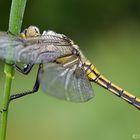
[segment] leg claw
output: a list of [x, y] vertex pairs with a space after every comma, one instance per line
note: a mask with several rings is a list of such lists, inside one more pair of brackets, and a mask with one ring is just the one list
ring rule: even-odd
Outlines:
[[0, 113], [2, 113], [8, 110], [3, 108], [0, 110]]

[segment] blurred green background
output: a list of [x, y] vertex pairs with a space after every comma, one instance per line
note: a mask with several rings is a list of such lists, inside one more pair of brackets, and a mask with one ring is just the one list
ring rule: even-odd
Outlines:
[[[58, 0], [29, 0], [27, 3], [23, 24], [23, 29], [31, 25], [37, 25], [42, 31], [46, 29], [51, 29], [57, 32], [63, 33], [67, 35], [76, 42], [84, 53], [96, 66], [102, 74], [112, 81], [126, 90], [131, 92], [140, 98], [140, 0], [100, 0], [96, 1], [90, 0]], [[50, 140], [110, 140], [123, 140], [140, 139], [140, 112], [132, 106], [95, 84], [92, 83], [95, 93], [95, 98], [86, 103], [79, 104], [62, 101], [45, 95], [41, 90], [36, 94], [25, 97], [15, 101], [10, 104], [8, 120], [7, 140], [37, 140], [41, 139]], [[37, 68], [36, 66], [28, 76], [24, 76], [16, 72], [12, 87], [12, 93], [15, 93], [31, 89], [35, 79]], [[7, 31], [9, 15], [11, 0], [1, 0], [0, 5], [0, 30]], [[4, 66], [3, 61], [0, 64], [0, 106], [4, 87], [5, 76], [3, 72]]]

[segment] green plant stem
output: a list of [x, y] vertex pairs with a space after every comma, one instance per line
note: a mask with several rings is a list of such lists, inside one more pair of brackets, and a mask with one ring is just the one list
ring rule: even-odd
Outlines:
[[[7, 123], [8, 108], [8, 102], [10, 94], [11, 85], [12, 81], [12, 78], [14, 74], [14, 70], [13, 69], [10, 65], [6, 64], [5, 65], [5, 69], [9, 72], [6, 74], [5, 89], [3, 99], [3, 104], [2, 102], [3, 106], [2, 109], [5, 109], [3, 110], [7, 109], [6, 111], [3, 111], [1, 115], [3, 116], [1, 116], [0, 131], [0, 140], [4, 140], [5, 139], [6, 129]], [[9, 75], [10, 74], [12, 75]]]
[[[10, 94], [12, 81], [14, 74], [14, 69], [12, 65], [11, 66], [12, 62], [10, 60], [6, 60], [6, 62], [5, 66], [4, 71], [6, 75], [5, 87], [4, 92], [2, 103], [2, 109], [6, 111], [2, 111], [0, 121], [0, 140], [5, 140], [6, 134], [7, 121], [8, 113], [8, 106]], [[22, 22], [23, 17], [26, 4], [26, 1], [28, 0], [12, 0], [12, 2], [10, 14], [9, 24], [9, 28], [8, 30], [13, 34], [18, 35], [20, 33]]]

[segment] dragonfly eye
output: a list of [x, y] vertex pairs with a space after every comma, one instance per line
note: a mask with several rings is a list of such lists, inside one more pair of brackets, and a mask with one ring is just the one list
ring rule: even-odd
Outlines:
[[38, 29], [35, 25], [33, 28], [34, 28], [36, 35], [40, 35], [40, 32], [39, 27]]
[[35, 37], [40, 35], [40, 33], [39, 29], [35, 26], [30, 26], [22, 32], [21, 35], [23, 38]]

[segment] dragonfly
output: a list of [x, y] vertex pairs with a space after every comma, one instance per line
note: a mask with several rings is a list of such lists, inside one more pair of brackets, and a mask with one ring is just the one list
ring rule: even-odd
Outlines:
[[[87, 59], [79, 48], [79, 46], [75, 44], [72, 40], [63, 34], [60, 34], [50, 30], [46, 30], [41, 34], [39, 30], [36, 26], [30, 26], [24, 30], [18, 37], [10, 33], [4, 32], [0, 32], [0, 59], [5, 60], [10, 60], [15, 69], [21, 73], [27, 75], [31, 70], [35, 64], [38, 64], [38, 70], [35, 82], [33, 88], [29, 91], [11, 95], [9, 101], [9, 102], [15, 99], [34, 93], [38, 92], [40, 85], [43, 91], [43, 92], [56, 98], [65, 100], [73, 102], [86, 102], [95, 96], [94, 94], [91, 82], [97, 83], [100, 86], [106, 89], [115, 95], [126, 101], [138, 109], [140, 109], [140, 99], [136, 97], [130, 93], [124, 90], [107, 79], [102, 75], [100, 73], [92, 63]], [[19, 67], [17, 63], [24, 63], [25, 65], [23, 68]]]

